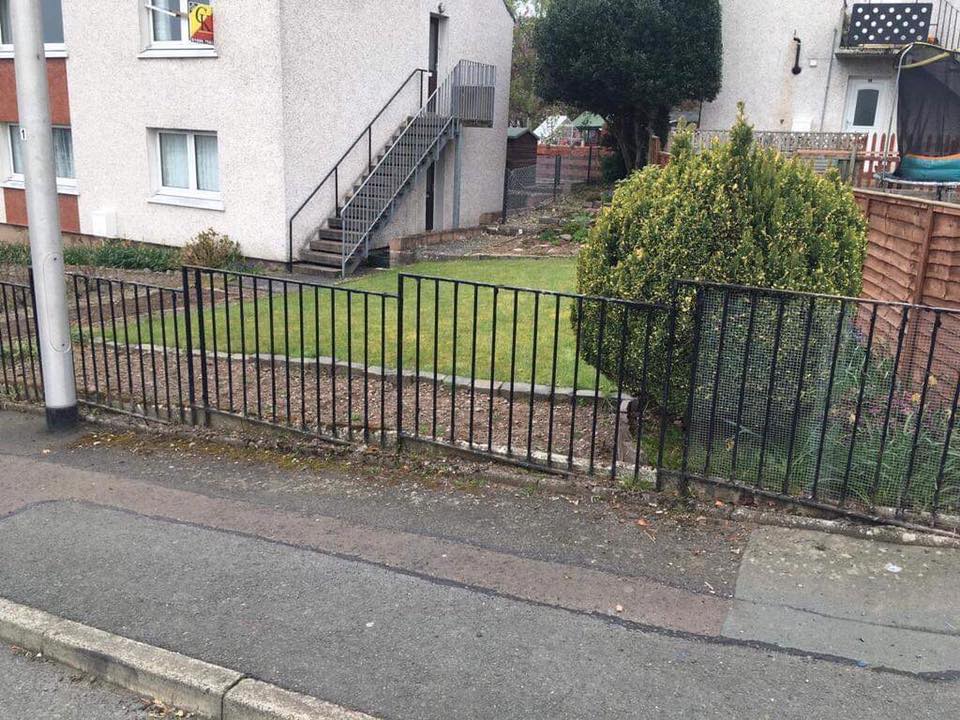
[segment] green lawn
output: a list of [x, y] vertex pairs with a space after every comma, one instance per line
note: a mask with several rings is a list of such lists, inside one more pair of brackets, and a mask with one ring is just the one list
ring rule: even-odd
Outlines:
[[[486, 287], [474, 291], [472, 286], [460, 285], [456, 298], [453, 284], [424, 279], [420, 283], [420, 369], [433, 371], [435, 343], [438, 374], [452, 374], [456, 347], [456, 373], [462, 376], [491, 377], [491, 355], [495, 314], [496, 344], [492, 370], [494, 379], [509, 381], [511, 362], [518, 382], [530, 382], [536, 331], [537, 372], [533, 379], [539, 384], [550, 384], [553, 371], [554, 327], [557, 331], [556, 384], [571, 387], [574, 377], [576, 338], [571, 322], [572, 299], [541, 296], [538, 308], [532, 293], [518, 293], [514, 313], [514, 292], [499, 290], [494, 311], [494, 290]], [[255, 304], [247, 287], [243, 304], [232, 298], [228, 312], [220, 300], [214, 313], [205, 308], [203, 322], [209, 350], [215, 332], [218, 352], [271, 352], [271, 316], [273, 352], [298, 357], [334, 356], [363, 363], [365, 351], [369, 364], [396, 367], [397, 343], [396, 300], [346, 291], [351, 290], [397, 294], [398, 270], [382, 270], [331, 288], [307, 288], [301, 293], [291, 284], [285, 297], [279, 293], [281, 285], [275, 282], [272, 304], [264, 289]], [[575, 292], [576, 262], [574, 258], [428, 262], [402, 268], [406, 274], [476, 281], [508, 286], [567, 292]], [[417, 352], [417, 283], [409, 278], [404, 284], [403, 363], [405, 370], [415, 367]], [[581, 360], [576, 384], [583, 389], [594, 386], [595, 370]], [[166, 317], [168, 338], [172, 337], [172, 318]], [[154, 337], [160, 337], [159, 317], [154, 322]], [[601, 387], [609, 389], [612, 383], [601, 377]], [[194, 337], [198, 337], [198, 324], [194, 319]], [[131, 340], [136, 341], [135, 329], [131, 327]], [[183, 335], [183, 317], [177, 318]], [[516, 316], [516, 343], [512, 340]], [[474, 329], [474, 302], [476, 301], [476, 325]], [[474, 357], [473, 333], [477, 337]], [[304, 323], [301, 346], [301, 317]]]
[[397, 269], [378, 271], [345, 283], [343, 287], [375, 291], [397, 293], [397, 274], [424, 275], [490, 283], [518, 287], [569, 292], [576, 292], [576, 258], [522, 259], [510, 258], [498, 260], [474, 260], [423, 262]]
[[[513, 291], [499, 290], [495, 301], [493, 288], [460, 285], [456, 291], [452, 283], [421, 280], [419, 296], [419, 334], [417, 327], [417, 281], [408, 278], [404, 284], [403, 358], [405, 368], [415, 367], [418, 335], [420, 339], [420, 368], [428, 370], [436, 369], [441, 374], [452, 374], [454, 365], [454, 329], [456, 333], [456, 371], [457, 375], [490, 378], [509, 380], [512, 363], [517, 381], [530, 382], [533, 357], [533, 338], [536, 330], [537, 373], [531, 379], [540, 384], [549, 384], [553, 371], [554, 328], [557, 332], [556, 383], [562, 386], [573, 385], [576, 338], [571, 322], [572, 299], [542, 295], [538, 306], [532, 293], [517, 293], [515, 311]], [[403, 274], [467, 280], [505, 286], [565, 292], [576, 292], [576, 261], [572, 259], [524, 260], [499, 260], [422, 263], [402, 269]], [[392, 270], [366, 276], [345, 286], [357, 289], [397, 293], [397, 271]], [[395, 366], [395, 315], [388, 316], [387, 365]], [[579, 388], [593, 387], [596, 371], [581, 362], [577, 380]], [[490, 367], [496, 321], [495, 356]], [[473, 350], [474, 331], [476, 335], [476, 354]], [[434, 359], [434, 338], [436, 342], [436, 366]], [[474, 302], [476, 306], [476, 323], [474, 328]], [[516, 322], [516, 339], [514, 343], [514, 318]], [[602, 387], [610, 385], [601, 378]]]

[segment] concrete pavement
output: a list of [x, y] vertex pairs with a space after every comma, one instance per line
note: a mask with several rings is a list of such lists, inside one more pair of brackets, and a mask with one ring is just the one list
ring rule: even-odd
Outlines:
[[960, 668], [960, 605], [957, 600], [960, 589], [960, 551], [869, 542], [836, 535], [767, 527], [753, 532], [739, 576], [735, 600], [722, 630], [725, 637], [755, 640], [851, 658], [866, 664], [910, 672], [956, 675]]
[[956, 555], [952, 551], [888, 546], [794, 530], [750, 528], [692, 518], [678, 520], [651, 508], [641, 524], [626, 511], [490, 489], [468, 494], [438, 483], [418, 487], [326, 473], [294, 472], [221, 451], [218, 457], [183, 446], [76, 438], [56, 441], [35, 431], [39, 418], [0, 413], [0, 575], [0, 596], [386, 718], [729, 717], [940, 716], [960, 708], [958, 684]]

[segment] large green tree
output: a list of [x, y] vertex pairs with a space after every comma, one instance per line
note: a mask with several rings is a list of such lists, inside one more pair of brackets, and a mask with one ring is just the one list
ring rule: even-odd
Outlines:
[[536, 25], [534, 43], [537, 56], [538, 95], [545, 101], [567, 103], [592, 110], [605, 117], [629, 170], [644, 165], [651, 128], [663, 135], [671, 108], [686, 100], [713, 100], [720, 89], [722, 56], [720, 0], [552, 0]]
[[535, 85], [536, 67], [536, 54], [533, 42], [534, 30], [538, 20], [534, 17], [518, 16], [514, 30], [514, 43], [511, 80], [510, 109], [510, 121], [512, 125], [536, 126], [547, 114], [546, 105], [538, 96]]
[[539, 97], [536, 86], [536, 76], [538, 69], [536, 50], [534, 43], [536, 25], [541, 19], [549, 4], [549, 0], [509, 0], [516, 16], [511, 81], [510, 110], [510, 124], [534, 128], [550, 115], [568, 112], [567, 105], [557, 103], [547, 103]]

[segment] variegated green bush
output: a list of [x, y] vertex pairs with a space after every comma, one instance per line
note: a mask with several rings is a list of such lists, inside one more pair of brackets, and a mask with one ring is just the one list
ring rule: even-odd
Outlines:
[[[866, 223], [850, 188], [834, 172], [818, 176], [807, 164], [756, 145], [742, 110], [728, 143], [716, 144], [698, 154], [691, 151], [691, 134], [682, 128], [673, 141], [671, 162], [665, 167], [647, 166], [619, 184], [610, 207], [603, 210], [580, 253], [577, 284], [581, 293], [669, 305], [675, 280], [700, 280], [851, 296], [860, 294], [866, 242]], [[609, 311], [601, 344], [599, 312], [592, 305], [583, 315], [583, 356], [613, 378], [619, 371], [622, 327], [629, 333], [623, 367], [626, 386], [637, 393], [642, 389], [645, 328], [641, 314], [624, 319], [615, 308]], [[692, 349], [692, 312], [679, 313], [670, 408], [680, 414], [687, 393]], [[652, 329], [648, 357], [648, 386], [659, 394], [666, 378], [666, 321], [659, 320]], [[681, 309], [689, 312], [692, 299], [689, 294], [680, 294]]]

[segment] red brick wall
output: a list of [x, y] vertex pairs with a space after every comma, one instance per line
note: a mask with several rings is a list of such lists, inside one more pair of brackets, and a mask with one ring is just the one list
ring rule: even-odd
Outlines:
[[[25, 191], [16, 189], [4, 188], [3, 193], [6, 215], [7, 224], [26, 226], [28, 222]], [[61, 223], [61, 229], [66, 232], [80, 233], [78, 202], [77, 195], [58, 195]]]
[[599, 146], [593, 146], [592, 154], [589, 146], [572, 146], [550, 145], [539, 144], [537, 147], [537, 155], [551, 157], [560, 156], [566, 158], [587, 158], [591, 153], [595, 158], [599, 154], [609, 154], [611, 151], [607, 148]]
[[[50, 94], [52, 121], [55, 125], [70, 125], [69, 99], [67, 82], [66, 59], [47, 59], [47, 71]], [[14, 59], [2, 59], [0, 63], [0, 122], [17, 122], [18, 118], [14, 64]]]
[[[56, 125], [71, 125], [66, 65], [66, 59], [47, 59], [47, 71], [50, 96], [52, 122]], [[13, 59], [1, 59], [0, 64], [0, 122], [14, 123], [19, 121], [16, 93], [16, 83]], [[27, 226], [27, 216], [25, 194], [22, 190], [4, 188], [3, 193], [7, 224]], [[59, 195], [59, 201], [62, 231], [80, 233], [78, 202], [76, 195]]]

